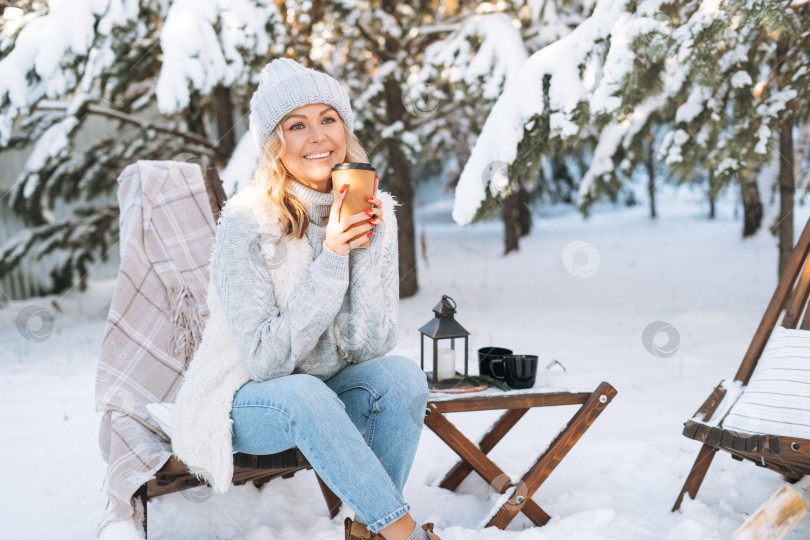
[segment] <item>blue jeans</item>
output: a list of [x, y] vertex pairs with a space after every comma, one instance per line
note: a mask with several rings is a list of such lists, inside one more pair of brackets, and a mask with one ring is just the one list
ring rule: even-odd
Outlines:
[[326, 381], [307, 374], [294, 374], [261, 382], [249, 381], [235, 393], [232, 411], [234, 452], [262, 455], [276, 453], [297, 446], [321, 478], [340, 499], [350, 506], [371, 532], [378, 532], [406, 514], [411, 507], [403, 499], [402, 492], [414, 459], [422, 429], [428, 394], [426, 375], [412, 359], [400, 356], [384, 356], [348, 366]]

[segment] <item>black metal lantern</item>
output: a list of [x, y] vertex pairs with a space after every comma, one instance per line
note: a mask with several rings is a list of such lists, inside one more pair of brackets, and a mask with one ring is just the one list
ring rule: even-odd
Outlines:
[[[427, 373], [429, 388], [435, 392], [461, 392], [482, 390], [487, 387], [473, 386], [468, 379], [468, 337], [470, 333], [453, 318], [456, 311], [456, 302], [447, 295], [443, 295], [441, 300], [433, 309], [435, 317], [419, 329], [421, 345], [421, 369], [425, 370], [425, 350], [424, 341], [425, 335], [433, 340], [433, 352], [432, 371]], [[464, 375], [457, 373], [455, 369], [455, 339], [464, 338]], [[439, 340], [450, 339], [450, 349], [439, 349]]]

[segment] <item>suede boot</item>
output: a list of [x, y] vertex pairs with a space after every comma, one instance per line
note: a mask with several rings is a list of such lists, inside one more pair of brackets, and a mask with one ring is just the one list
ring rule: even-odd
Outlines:
[[[359, 522], [354, 522], [351, 518], [347, 517], [344, 522], [345, 536], [345, 540], [384, 540], [383, 536], [379, 534], [370, 532], [365, 525]], [[427, 534], [427, 535], [430, 540], [440, 540], [442, 539], [433, 532], [434, 523], [424, 523], [421, 527]]]
[[385, 540], [382, 535], [370, 532], [365, 525], [359, 522], [354, 522], [351, 518], [347, 517], [344, 522], [345, 534], [345, 540]]
[[440, 540], [442, 539], [433, 532], [433, 527], [434, 527], [433, 523], [426, 523], [422, 525], [422, 529], [427, 533], [429, 540]]

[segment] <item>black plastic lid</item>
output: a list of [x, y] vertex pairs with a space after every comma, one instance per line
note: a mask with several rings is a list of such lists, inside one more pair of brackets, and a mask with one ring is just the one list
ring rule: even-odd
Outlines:
[[344, 162], [336, 165], [331, 169], [332, 171], [341, 170], [366, 170], [375, 171], [375, 168], [369, 164], [365, 163], [351, 162]]

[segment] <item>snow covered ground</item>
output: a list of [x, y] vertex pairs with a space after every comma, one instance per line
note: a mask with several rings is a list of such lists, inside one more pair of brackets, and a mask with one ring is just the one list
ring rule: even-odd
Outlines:
[[[443, 540], [492, 539], [640, 540], [725, 539], [783, 483], [779, 475], [719, 454], [695, 501], [687, 500], [679, 514], [669, 511], [700, 446], [680, 435], [682, 425], [723, 377], [732, 377], [776, 284], [776, 240], [765, 232], [749, 240], [740, 240], [741, 222], [734, 216], [733, 201], [721, 201], [716, 221], [705, 220], [706, 206], [699, 194], [683, 190], [660, 195], [659, 220], [650, 223], [644, 207], [599, 207], [587, 222], [569, 209], [537, 209], [531, 236], [521, 240], [521, 251], [502, 257], [502, 224], [495, 222], [460, 228], [449, 219], [453, 201], [442, 198], [419, 208], [417, 234], [425, 233], [429, 258], [419, 264], [419, 294], [400, 303], [400, 341], [393, 353], [419, 358], [418, 328], [432, 317], [431, 309], [445, 293], [457, 300], [459, 321], [472, 333], [470, 351], [492, 344], [539, 355], [543, 366], [557, 358], [572, 376], [592, 387], [604, 379], [617, 388], [618, 396], [533, 497], [553, 518], [547, 526], [538, 529], [520, 514], [505, 531], [479, 528], [496, 497], [485, 482], [473, 474], [453, 493], [435, 486], [457, 457], [426, 428], [404, 493], [418, 522], [434, 521]], [[95, 369], [112, 282], [93, 282], [89, 292], [61, 297], [13, 303], [0, 311], [0, 402], [0, 520], [3, 539], [93, 539], [106, 501], [100, 489], [106, 470], [96, 442], [100, 415], [93, 410]], [[203, 538], [265, 540], [342, 539], [342, 519], [353, 513], [344, 505], [339, 517], [330, 521], [313, 473], [307, 470], [286, 481], [272, 481], [260, 490], [249, 484], [198, 502], [178, 493], [149, 502], [150, 539]], [[509, 475], [520, 476], [575, 409], [532, 409], [490, 455]], [[55, 330], [41, 343], [23, 339], [15, 325], [16, 314], [29, 304], [55, 311]], [[658, 335], [658, 348], [677, 347], [673, 356], [651, 354], [641, 339], [646, 326], [662, 320], [678, 330], [677, 343]], [[499, 413], [455, 413], [449, 416], [473, 441], [489, 427]], [[805, 520], [786, 538], [796, 540], [810, 536], [810, 520]], [[797, 236], [810, 211], [800, 207], [797, 217]]]

